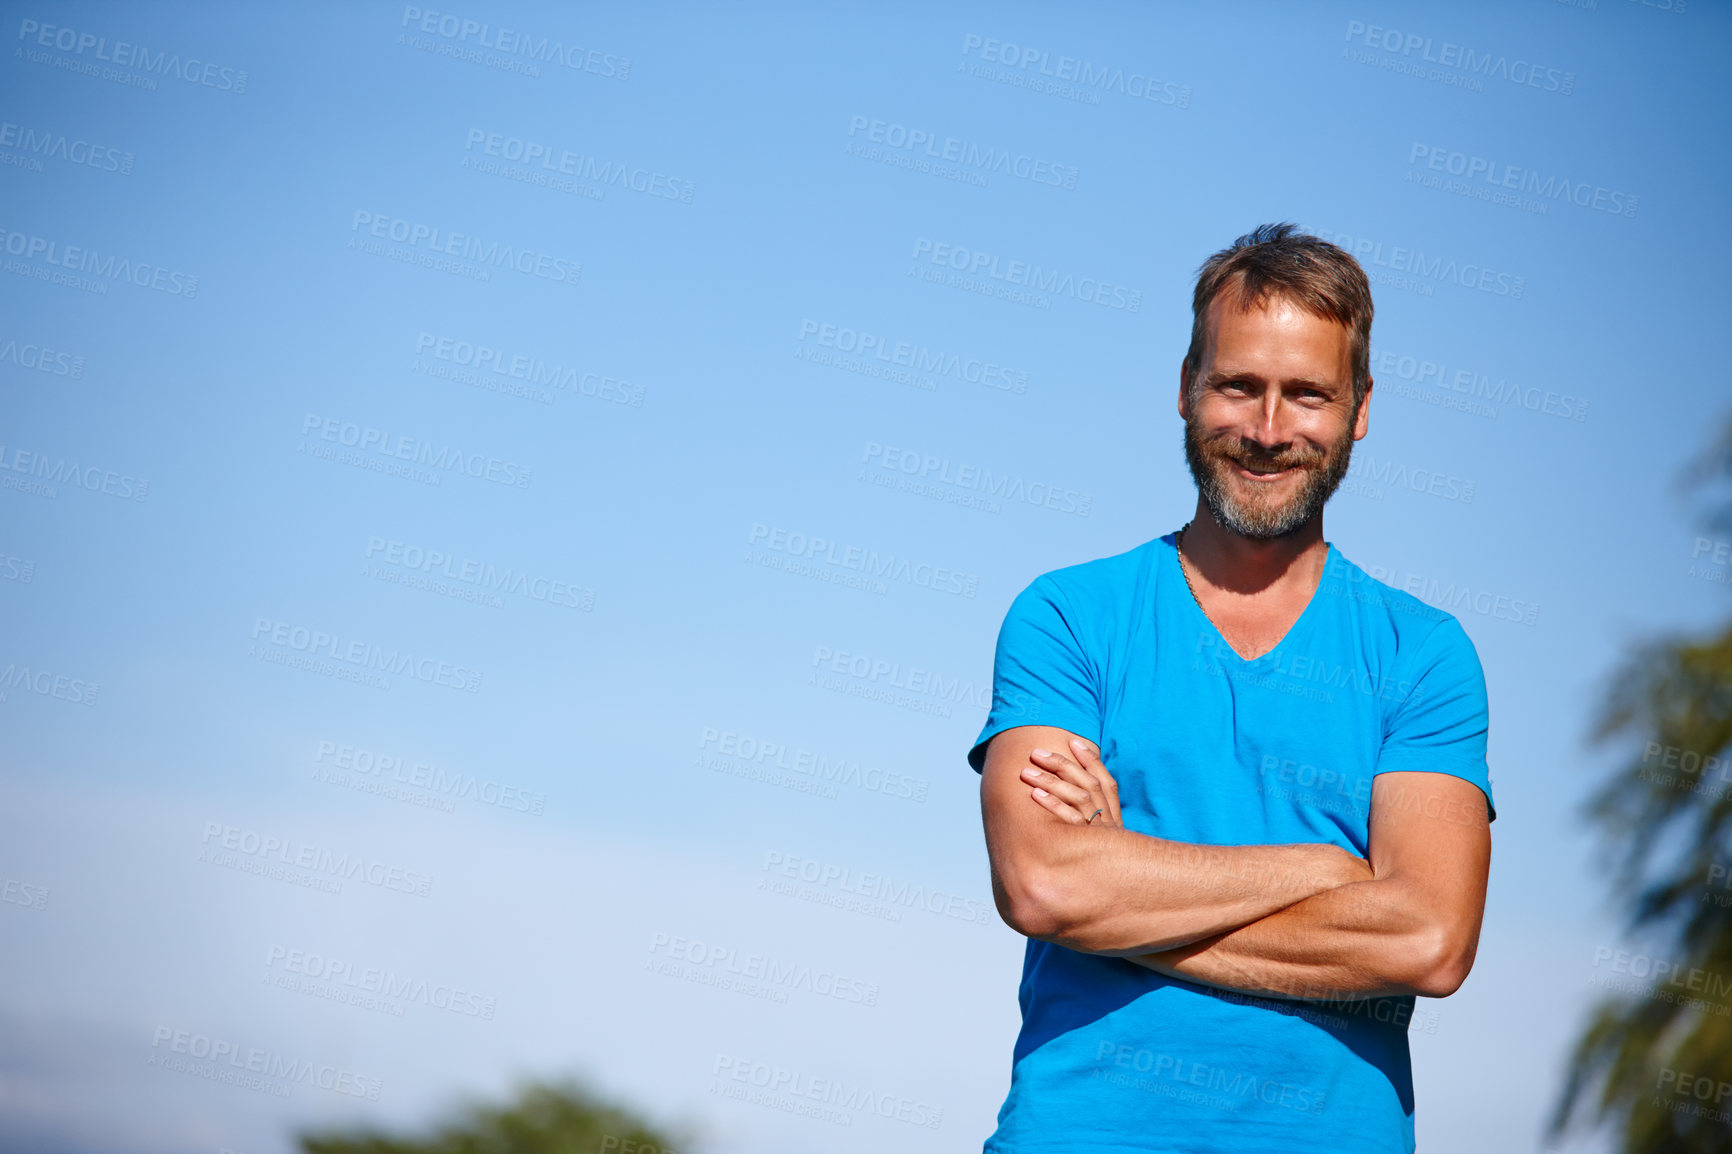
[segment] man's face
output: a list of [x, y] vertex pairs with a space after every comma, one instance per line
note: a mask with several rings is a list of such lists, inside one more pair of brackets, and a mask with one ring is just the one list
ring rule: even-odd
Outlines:
[[1270, 540], [1291, 534], [1317, 516], [1346, 473], [1353, 441], [1366, 435], [1369, 405], [1352, 405], [1349, 329], [1275, 296], [1246, 311], [1237, 309], [1236, 288], [1230, 287], [1213, 301], [1207, 319], [1208, 341], [1191, 390], [1181, 377], [1179, 411], [1185, 419], [1185, 457], [1204, 500], [1222, 527], [1253, 540]]

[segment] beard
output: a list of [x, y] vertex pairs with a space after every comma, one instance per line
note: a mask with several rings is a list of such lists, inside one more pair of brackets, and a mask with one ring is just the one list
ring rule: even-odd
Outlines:
[[[1235, 435], [1204, 440], [1194, 415], [1185, 422], [1184, 443], [1187, 464], [1205, 503], [1220, 526], [1249, 539], [1267, 541], [1290, 535], [1317, 517], [1348, 471], [1353, 442], [1351, 418], [1339, 439], [1325, 450], [1305, 442], [1294, 442], [1283, 452], [1271, 453], [1258, 443]], [[1237, 481], [1228, 474], [1235, 464], [1264, 469], [1296, 468], [1303, 470], [1297, 490], [1284, 501], [1261, 494], [1243, 499], [1236, 495]]]

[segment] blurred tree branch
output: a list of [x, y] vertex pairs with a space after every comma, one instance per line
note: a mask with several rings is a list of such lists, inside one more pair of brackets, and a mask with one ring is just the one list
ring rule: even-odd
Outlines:
[[[1585, 807], [1605, 854], [1613, 898], [1624, 914], [1627, 931], [1676, 968], [1643, 991], [1609, 994], [1598, 1002], [1577, 1040], [1550, 1128], [1555, 1137], [1576, 1123], [1613, 1127], [1630, 1154], [1708, 1154], [1732, 1149], [1732, 908], [1732, 763], [1732, 626], [1711, 636], [1659, 638], [1638, 648], [1615, 673], [1592, 734], [1598, 744], [1634, 737], [1639, 747], [1592, 794]], [[1683, 471], [1683, 485], [1707, 501], [1703, 521], [1714, 530], [1732, 531], [1732, 426], [1730, 420], [1713, 446]]]
[[400, 1137], [369, 1130], [346, 1133], [301, 1134], [298, 1141], [305, 1154], [619, 1154], [684, 1154], [685, 1145], [671, 1146], [670, 1139], [622, 1106], [601, 1099], [570, 1080], [554, 1083], [533, 1083], [520, 1088], [514, 1102], [506, 1106], [471, 1105], [426, 1137]]

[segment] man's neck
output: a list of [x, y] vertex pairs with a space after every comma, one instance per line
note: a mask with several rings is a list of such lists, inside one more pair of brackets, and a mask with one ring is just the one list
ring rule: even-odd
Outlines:
[[1292, 534], [1272, 540], [1249, 539], [1220, 525], [1200, 496], [1194, 517], [1183, 533], [1181, 549], [1193, 575], [1219, 590], [1247, 597], [1278, 588], [1298, 586], [1308, 595], [1319, 583], [1329, 547], [1323, 537], [1321, 513]]

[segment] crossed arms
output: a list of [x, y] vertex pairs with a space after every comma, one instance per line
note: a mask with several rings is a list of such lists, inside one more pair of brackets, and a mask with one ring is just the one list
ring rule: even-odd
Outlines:
[[982, 778], [982, 809], [996, 905], [1005, 922], [1022, 934], [1084, 952], [1121, 957], [1162, 974], [1263, 996], [1313, 998], [1402, 995], [1447, 996], [1461, 986], [1475, 957], [1489, 871], [1490, 837], [1484, 797], [1473, 783], [1444, 773], [1390, 772], [1375, 776], [1370, 803], [1368, 859], [1326, 844], [1211, 846], [1167, 841], [1127, 830], [1119, 824], [1117, 788], [1093, 744], [1055, 727], [1025, 726], [1001, 731], [989, 743]]

